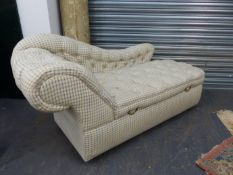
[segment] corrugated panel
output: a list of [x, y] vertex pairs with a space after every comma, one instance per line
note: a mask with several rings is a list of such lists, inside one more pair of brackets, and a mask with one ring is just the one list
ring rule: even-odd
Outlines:
[[204, 69], [206, 73], [205, 87], [210, 88], [233, 88], [233, 0], [169, 0], [150, 0], [146, 1], [132, 0], [89, 0], [89, 5], [90, 23], [92, 44], [105, 48], [121, 48], [143, 42], [149, 42], [155, 45], [156, 51], [153, 59], [172, 59], [187, 62]]

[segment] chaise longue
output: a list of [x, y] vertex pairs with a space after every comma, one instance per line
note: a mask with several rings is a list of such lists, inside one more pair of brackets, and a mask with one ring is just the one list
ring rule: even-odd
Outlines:
[[198, 103], [202, 92], [202, 85], [204, 78], [204, 72], [200, 69], [185, 63], [168, 60], [160, 60], [150, 61], [154, 51], [154, 47], [150, 44], [144, 43], [124, 49], [108, 50], [100, 48], [78, 41], [62, 36], [51, 34], [38, 34], [24, 39], [17, 44], [13, 52], [11, 62], [14, 77], [17, 85], [31, 105], [38, 110], [46, 112], [53, 112], [55, 121], [82, 157], [85, 162], [133, 137], [184, 111]]

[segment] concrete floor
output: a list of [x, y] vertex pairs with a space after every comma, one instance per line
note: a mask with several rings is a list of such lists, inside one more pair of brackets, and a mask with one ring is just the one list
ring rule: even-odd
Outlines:
[[206, 174], [195, 165], [195, 161], [199, 158], [201, 154], [206, 152], [226, 138], [230, 137], [229, 133], [215, 115], [216, 110], [225, 109], [233, 110], [233, 91], [227, 90], [205, 90], [199, 105], [165, 122], [105, 153], [85, 164], [79, 155], [75, 150], [68, 140], [54, 122], [51, 114], [42, 113], [35, 110], [24, 100], [20, 100], [0, 99], [0, 175], [25, 175], [29, 174], [38, 175], [42, 175], [46, 174], [53, 175], [92, 175], [96, 174], [101, 175], [123, 175], [127, 174], [142, 175], [201, 175]]

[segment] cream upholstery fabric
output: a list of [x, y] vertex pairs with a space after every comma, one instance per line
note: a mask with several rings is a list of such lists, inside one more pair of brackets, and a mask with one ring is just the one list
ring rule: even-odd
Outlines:
[[85, 132], [83, 132], [79, 123], [75, 121], [73, 115], [68, 111], [60, 112], [55, 114], [55, 120], [56, 122], [77, 150], [85, 161], [87, 161], [112, 148], [137, 135], [151, 128], [172, 117], [197, 104], [200, 98], [202, 89], [201, 85], [193, 88], [188, 92], [182, 92], [170, 98], [148, 107], [143, 110], [139, 110], [133, 115], [125, 115], [125, 116], [96, 128]]
[[168, 98], [183, 91], [186, 87], [191, 86], [196, 86], [202, 83], [204, 78], [204, 73], [201, 69], [197, 68], [185, 63], [177, 62], [170, 60], [155, 60], [157, 61], [148, 62], [144, 64], [140, 64], [129, 68], [124, 68], [107, 72], [101, 73], [94, 73], [97, 80], [111, 96], [115, 103], [117, 107], [116, 112], [116, 116], [119, 117], [124, 115], [130, 110], [137, 108], [144, 108], [150, 105], [158, 102]]
[[[173, 61], [157, 61], [149, 62], [153, 54], [154, 49], [152, 45], [148, 44], [140, 44], [126, 49], [116, 50], [106, 50], [64, 37], [50, 34], [40, 34], [25, 39], [18, 43], [13, 52], [11, 63], [16, 83], [32, 106], [39, 110], [47, 112], [55, 112], [55, 120], [81, 155], [84, 160], [88, 160], [134, 136], [177, 114], [194, 105], [199, 101], [204, 77], [203, 71], [190, 65]], [[123, 133], [128, 129], [129, 133]]]

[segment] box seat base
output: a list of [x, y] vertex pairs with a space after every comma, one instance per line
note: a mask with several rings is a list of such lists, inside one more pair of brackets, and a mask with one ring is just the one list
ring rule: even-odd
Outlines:
[[85, 161], [87, 161], [112, 148], [137, 135], [161, 123], [195, 105], [199, 102], [201, 96], [202, 88], [202, 84], [192, 88], [188, 91], [183, 91], [180, 93], [167, 99], [160, 102], [147, 107], [141, 110], [138, 110], [135, 114], [131, 115], [128, 114], [120, 118], [108, 123], [93, 129], [84, 132], [77, 121], [73, 118], [75, 118], [69, 110], [61, 112], [54, 113], [54, 117], [55, 121]]

